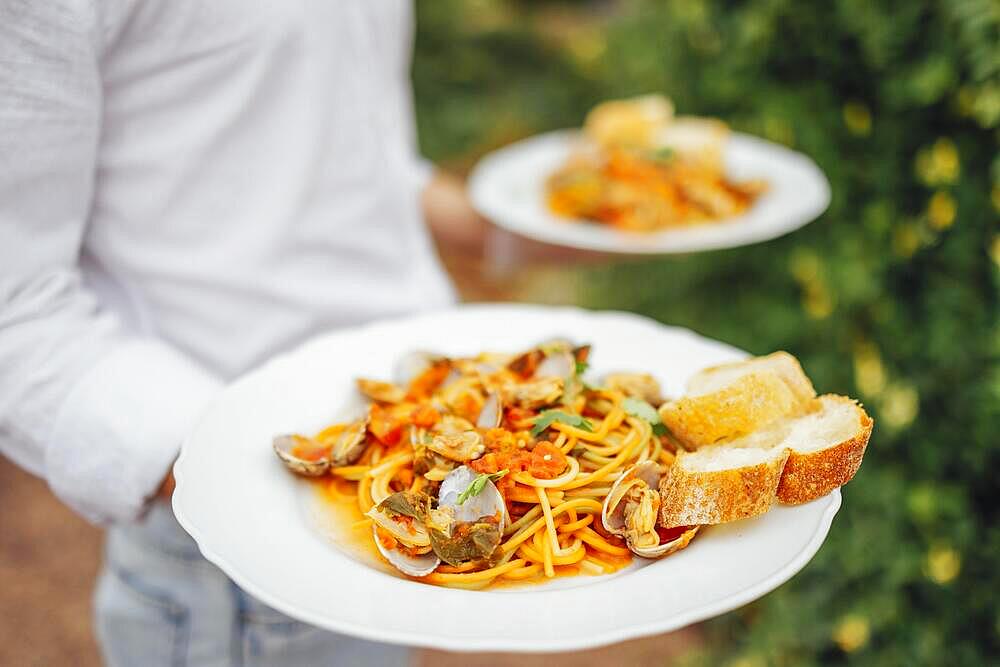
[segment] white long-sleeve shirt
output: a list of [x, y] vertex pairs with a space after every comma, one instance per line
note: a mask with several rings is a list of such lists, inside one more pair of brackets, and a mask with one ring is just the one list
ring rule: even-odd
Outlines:
[[169, 469], [183, 438], [224, 381], [318, 330], [446, 304], [455, 296], [437, 260], [417, 207], [423, 169], [414, 148], [409, 79], [412, 21], [410, 4], [395, 0], [45, 0], [0, 0], [0, 449], [21, 466], [46, 479], [58, 496], [89, 519], [101, 523], [136, 517]]

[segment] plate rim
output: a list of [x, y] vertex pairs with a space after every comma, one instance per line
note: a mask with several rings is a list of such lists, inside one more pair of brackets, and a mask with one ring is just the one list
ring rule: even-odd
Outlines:
[[[532, 135], [490, 151], [477, 161], [469, 175], [467, 183], [470, 201], [479, 214], [491, 221], [493, 225], [519, 236], [559, 246], [628, 256], [686, 254], [743, 247], [776, 239], [791, 233], [815, 221], [827, 211], [832, 201], [831, 184], [823, 171], [810, 156], [800, 151], [755, 135], [733, 131], [730, 136], [738, 141], [760, 145], [798, 162], [804, 170], [810, 172], [818, 189], [818, 196], [805, 211], [793, 217], [793, 222], [777, 225], [734, 243], [725, 241], [693, 242], [684, 239], [679, 233], [688, 232], [690, 228], [664, 230], [643, 235], [632, 235], [612, 229], [601, 229], [617, 240], [616, 244], [556, 233], [552, 229], [510, 222], [502, 207], [492, 201], [491, 186], [486, 184], [489, 173], [497, 161], [509, 153], [537, 143], [569, 140], [581, 136], [581, 128], [563, 128]], [[713, 228], [739, 223], [743, 215], [710, 224]], [[582, 220], [567, 220], [564, 224], [589, 224]], [[675, 242], [664, 245], [663, 240]]]
[[[804, 547], [792, 558], [766, 578], [733, 594], [665, 618], [568, 639], [552, 638], [522, 641], [511, 646], [509, 638], [452, 638], [422, 635], [416, 632], [383, 629], [354, 622], [332, 622], [320, 615], [304, 612], [261, 588], [240, 568], [214, 548], [184, 509], [183, 493], [186, 483], [183, 463], [191, 450], [191, 442], [203, 422], [230, 389], [245, 384], [267, 369], [319, 342], [330, 334], [362, 331], [370, 327], [459, 311], [505, 309], [550, 312], [554, 310], [588, 314], [620, 316], [644, 323], [670, 329], [732, 347], [683, 327], [666, 324], [628, 311], [594, 310], [573, 306], [481, 302], [465, 304], [380, 319], [360, 325], [322, 332], [274, 356], [235, 379], [206, 408], [196, 425], [185, 438], [173, 467], [176, 486], [171, 502], [173, 513], [180, 526], [193, 538], [201, 554], [244, 591], [265, 604], [293, 618], [326, 630], [376, 642], [457, 652], [552, 653], [590, 649], [638, 638], [674, 631], [739, 608], [767, 594], [789, 580], [809, 563], [825, 541], [834, 519], [842, 504], [842, 496], [839, 488], [815, 502], [824, 501], [828, 503]], [[558, 590], [538, 591], [555, 595]]]

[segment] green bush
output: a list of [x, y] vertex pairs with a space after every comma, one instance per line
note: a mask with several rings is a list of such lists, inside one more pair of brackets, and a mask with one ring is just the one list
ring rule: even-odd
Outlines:
[[770, 596], [707, 624], [707, 646], [690, 660], [705, 663], [800, 665], [857, 661], [866, 664], [984, 664], [1000, 655], [1000, 384], [998, 306], [1000, 251], [1000, 6], [993, 0], [800, 3], [789, 0], [630, 2], [510, 2], [425, 0], [418, 4], [418, 36], [414, 75], [422, 145], [428, 156], [462, 167], [497, 145], [547, 129], [578, 125], [589, 106], [602, 99], [660, 90], [673, 97], [680, 112], [718, 115], [737, 129], [785, 143], [812, 156], [830, 178], [834, 200], [822, 219], [783, 239], [746, 248], [605, 266], [579, 275], [584, 305], [635, 311], [724, 340], [757, 354], [785, 348], [800, 357], [819, 390], [860, 397], [877, 422], [864, 468], [844, 492], [844, 504], [825, 545], [803, 572]]

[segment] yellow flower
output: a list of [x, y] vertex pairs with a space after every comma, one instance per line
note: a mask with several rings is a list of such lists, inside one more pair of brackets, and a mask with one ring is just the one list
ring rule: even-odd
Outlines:
[[883, 390], [886, 384], [886, 374], [878, 348], [870, 342], [861, 342], [854, 347], [854, 366], [855, 382], [862, 393], [871, 396], [878, 396]]
[[833, 300], [827, 288], [822, 282], [816, 281], [806, 285], [803, 300], [803, 306], [807, 315], [814, 319], [824, 319], [832, 313], [834, 306]]
[[953, 224], [956, 216], [957, 206], [953, 197], [947, 192], [939, 189], [930, 199], [927, 213], [931, 226], [938, 230], [946, 229]]
[[839, 621], [833, 630], [832, 637], [835, 642], [844, 652], [851, 653], [863, 647], [868, 643], [870, 636], [870, 625], [866, 617], [859, 614], [847, 614]]
[[590, 30], [581, 30], [573, 39], [568, 42], [567, 47], [570, 53], [575, 60], [582, 64], [590, 64], [599, 60], [605, 53], [607, 49], [607, 43], [603, 32], [595, 29]]
[[931, 548], [926, 558], [924, 570], [927, 577], [939, 585], [949, 584], [959, 573], [961, 568], [961, 557], [953, 548], [941, 545], [936, 545]]
[[909, 385], [895, 384], [888, 387], [881, 396], [880, 414], [886, 424], [892, 428], [901, 429], [911, 424], [918, 414], [919, 408], [919, 394], [915, 388]]
[[860, 136], [865, 136], [869, 135], [871, 131], [872, 119], [871, 113], [867, 106], [860, 102], [853, 101], [845, 104], [842, 110], [843, 118], [846, 126], [851, 133]]
[[921, 149], [918, 153], [916, 160], [916, 170], [918, 178], [927, 185], [953, 184], [958, 178], [960, 171], [960, 159], [956, 146], [950, 138], [941, 137], [930, 147]]
[[989, 248], [989, 253], [992, 259], [997, 266], [1000, 267], [1000, 235], [994, 235]]

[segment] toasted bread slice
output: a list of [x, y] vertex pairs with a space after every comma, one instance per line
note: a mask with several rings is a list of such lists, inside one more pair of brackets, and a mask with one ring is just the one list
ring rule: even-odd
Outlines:
[[773, 501], [789, 451], [779, 448], [743, 448], [718, 445], [678, 454], [673, 465], [661, 481], [660, 489], [661, 501], [660, 525], [669, 528], [688, 525], [716, 524], [752, 517], [767, 512]]
[[814, 407], [815, 390], [796, 359], [786, 352], [777, 352], [770, 355], [713, 367], [701, 371], [689, 380], [687, 396], [661, 405], [659, 412], [662, 421], [682, 444], [691, 449], [739, 437], [785, 417], [801, 414]]
[[826, 395], [819, 398], [821, 409], [793, 420], [781, 444], [791, 451], [777, 490], [777, 499], [784, 504], [800, 504], [816, 499], [849, 482], [860, 467], [873, 427], [873, 421], [858, 403], [844, 396]]
[[661, 526], [670, 527], [703, 523], [721, 523], [750, 517], [766, 512], [775, 498], [785, 503], [796, 504], [811, 501], [850, 481], [859, 468], [872, 428], [872, 421], [856, 402], [843, 396], [825, 395], [815, 401], [815, 409], [809, 413], [775, 422], [746, 436], [678, 455], [672, 467], [661, 483]]

